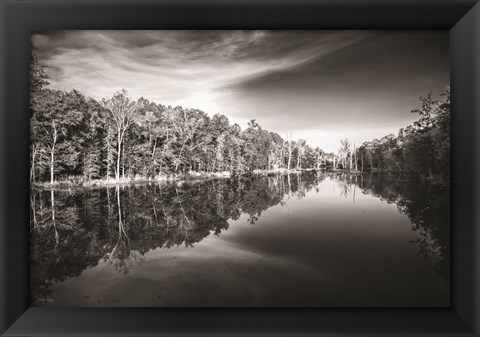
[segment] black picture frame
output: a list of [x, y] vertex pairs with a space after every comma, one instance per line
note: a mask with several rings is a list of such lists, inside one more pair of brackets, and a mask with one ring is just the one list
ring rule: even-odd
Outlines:
[[[376, 0], [321, 0], [203, 1], [63, 0], [1, 0], [1, 24], [0, 207], [1, 260], [0, 289], [0, 335], [5, 336], [111, 336], [216, 335], [255, 336], [355, 335], [480, 336], [479, 222], [480, 86], [480, 4], [475, 0], [388, 1]], [[449, 29], [451, 39], [451, 105], [452, 109], [451, 222], [451, 306], [447, 308], [242, 308], [155, 308], [89, 308], [67, 309], [30, 307], [29, 284], [29, 64], [30, 30], [45, 29]]]

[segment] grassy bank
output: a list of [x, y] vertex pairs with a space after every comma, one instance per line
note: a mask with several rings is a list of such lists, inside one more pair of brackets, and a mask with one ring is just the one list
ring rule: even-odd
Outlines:
[[241, 174], [228, 172], [229, 171], [219, 172], [191, 172], [179, 174], [162, 175], [151, 177], [136, 176], [117, 179], [113, 178], [106, 179], [84, 180], [83, 177], [70, 177], [67, 179], [56, 181], [52, 183], [48, 182], [35, 182], [30, 185], [36, 189], [49, 189], [56, 188], [60, 189], [64, 188], [83, 187], [93, 187], [112, 186], [134, 184], [141, 183], [164, 182], [172, 182], [179, 183], [191, 181], [214, 179], [223, 179], [237, 177], [246, 177], [254, 175], [265, 175], [288, 174], [297, 174], [306, 171], [311, 171], [315, 169], [289, 169], [276, 169], [272, 170], [255, 170]]
[[117, 179], [113, 178], [105, 179], [85, 180], [73, 177], [63, 180], [54, 181], [53, 183], [47, 182], [33, 182], [31, 186], [38, 189], [51, 188], [87, 187], [94, 187], [111, 186], [133, 184], [139, 183], [162, 182], [176, 182], [198, 180], [230, 178], [231, 174], [228, 172], [215, 172], [211, 173], [197, 172], [189, 172], [189, 173], [173, 175], [162, 175], [151, 177], [141, 177], [143, 176], [128, 177]]

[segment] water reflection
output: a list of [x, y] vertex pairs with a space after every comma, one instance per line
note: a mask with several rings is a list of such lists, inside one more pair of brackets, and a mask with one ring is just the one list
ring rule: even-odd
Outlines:
[[418, 256], [430, 257], [435, 260], [436, 271], [441, 275], [444, 280], [449, 281], [450, 275], [449, 265], [450, 257], [450, 193], [449, 188], [445, 186], [425, 185], [413, 182], [401, 175], [395, 174], [375, 174], [371, 173], [367, 175], [332, 174], [340, 188], [342, 197], [351, 197], [355, 204], [355, 193], [357, 185], [362, 192], [379, 198], [389, 204], [395, 204], [400, 213], [407, 215], [411, 223], [411, 229], [419, 233], [420, 238], [411, 242], [418, 245]]
[[33, 305], [49, 304], [52, 285], [80, 275], [85, 270], [98, 264], [102, 261], [122, 275], [127, 275], [133, 267], [144, 262], [146, 253], [155, 249], [166, 249], [178, 246], [192, 247], [211, 234], [218, 235], [229, 228], [229, 223], [245, 215], [249, 224], [255, 225], [265, 211], [276, 205], [282, 206], [290, 200], [306, 198], [307, 192], [322, 193], [325, 180], [336, 182], [338, 196], [355, 203], [359, 193], [377, 198], [389, 204], [395, 204], [399, 212], [408, 216], [412, 230], [419, 234], [410, 244], [418, 247], [418, 256], [433, 259], [436, 271], [445, 281], [449, 281], [449, 191], [445, 188], [421, 185], [409, 182], [400, 176], [371, 174], [367, 176], [313, 172], [300, 174], [265, 176], [226, 180], [122, 186], [98, 189], [35, 191], [31, 197], [31, 284]]

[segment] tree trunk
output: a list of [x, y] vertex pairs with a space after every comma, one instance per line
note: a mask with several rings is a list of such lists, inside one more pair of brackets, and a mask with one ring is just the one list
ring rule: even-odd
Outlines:
[[36, 151], [36, 147], [34, 143], [32, 146], [32, 163], [31, 167], [30, 180], [31, 182], [35, 182], [35, 163]]
[[291, 144], [291, 140], [292, 136], [291, 133], [289, 138], [288, 134], [287, 132], [288, 148], [288, 162], [287, 167], [288, 171], [290, 170], [291, 160], [292, 151]]
[[110, 138], [110, 128], [109, 126], [106, 137], [107, 155], [107, 161], [106, 176], [106, 180], [108, 181], [110, 177], [110, 171], [111, 153], [111, 146], [109, 136]]
[[121, 131], [122, 130], [118, 129], [117, 134], [117, 160], [116, 175], [116, 179], [119, 180], [120, 178], [120, 167], [121, 161], [120, 163], [121, 157], [121, 148], [122, 144], [121, 135]]
[[290, 170], [291, 157], [291, 153], [289, 148], [288, 158], [287, 165], [287, 169]]
[[155, 171], [155, 154], [157, 146], [157, 138], [155, 138], [154, 144], [152, 152], [152, 162], [151, 167], [152, 165], [151, 169], [148, 169], [148, 173], [149, 172], [153, 170], [154, 173]]
[[57, 139], [57, 130], [54, 124], [53, 126], [54, 130], [53, 137], [53, 142], [51, 148], [51, 153], [50, 172], [50, 183], [52, 183], [53, 185], [54, 179], [54, 167], [55, 157], [54, 159], [55, 151], [55, 147]]
[[50, 152], [50, 184], [53, 184], [54, 177], [54, 173], [55, 157], [55, 146], [52, 146], [52, 148]]
[[357, 157], [355, 143], [354, 145], [354, 156], [355, 168], [355, 172], [358, 172], [358, 166]]
[[34, 193], [31, 197], [31, 202], [32, 214], [33, 218], [34, 228], [36, 228], [38, 227], [36, 215], [36, 197]]
[[298, 170], [300, 167], [300, 148], [298, 148], [297, 151], [297, 161], [296, 165], [297, 164], [296, 166]]

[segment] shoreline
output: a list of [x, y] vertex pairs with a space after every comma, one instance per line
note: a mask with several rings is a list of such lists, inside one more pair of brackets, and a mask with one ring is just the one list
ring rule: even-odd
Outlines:
[[[180, 185], [184, 183], [218, 179], [225, 179], [238, 178], [236, 179], [248, 178], [252, 176], [266, 176], [292, 174], [299, 174], [309, 172], [319, 172], [337, 174], [347, 174], [353, 176], [361, 176], [367, 174], [386, 174], [393, 173], [402, 174], [402, 172], [392, 171], [372, 171], [358, 172], [345, 170], [319, 169], [293, 169], [289, 170], [285, 169], [276, 169], [274, 170], [256, 170], [238, 175], [233, 175], [229, 172], [215, 172], [211, 173], [201, 172], [190, 172], [185, 174], [173, 175], [167, 175], [151, 177], [129, 177], [117, 179], [113, 178], [107, 180], [103, 179], [84, 181], [60, 180], [53, 183], [47, 182], [36, 182], [30, 183], [30, 188], [35, 190], [56, 189], [83, 188], [91, 188], [121, 186], [135, 184], [158, 183], [175, 183]], [[427, 179], [432, 183], [436, 179]], [[401, 179], [407, 181], [411, 179]]]
[[[181, 184], [187, 182], [218, 179], [247, 178], [253, 175], [257, 176], [262, 175], [293, 174], [299, 174], [305, 172], [318, 171], [314, 169], [293, 170], [279, 169], [276, 170], [255, 170], [250, 173], [245, 173], [238, 175], [233, 175], [229, 172], [213, 172], [209, 173], [203, 172], [190, 172], [185, 174], [173, 175], [166, 175], [150, 177], [128, 177], [117, 179], [113, 178], [107, 179], [100, 179], [88, 181], [82, 181], [60, 180], [53, 183], [47, 182], [34, 182], [29, 185], [34, 189], [71, 188], [106, 187], [111, 186], [117, 186], [141, 183], [174, 183]], [[326, 170], [318, 170], [322, 172]]]

